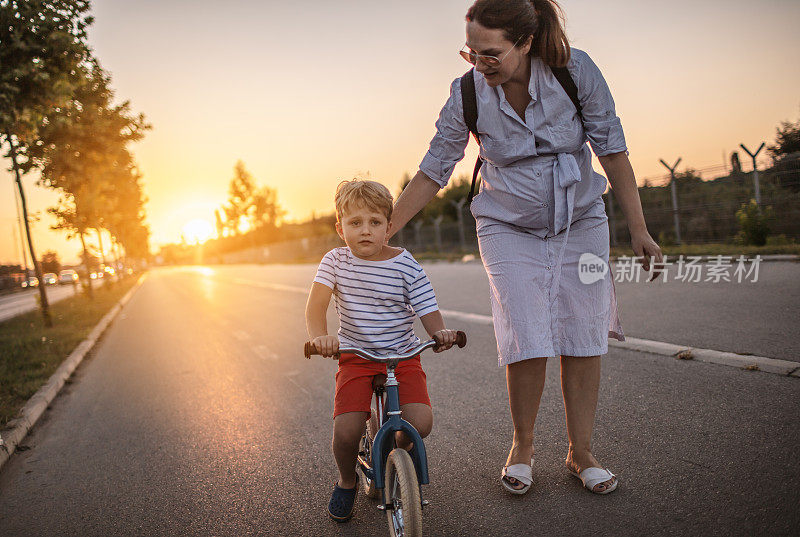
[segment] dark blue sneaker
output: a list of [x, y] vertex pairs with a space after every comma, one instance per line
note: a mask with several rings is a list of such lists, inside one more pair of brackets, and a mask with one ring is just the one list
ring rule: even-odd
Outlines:
[[358, 481], [353, 489], [345, 489], [340, 487], [336, 483], [328, 507], [328, 513], [331, 518], [338, 522], [346, 522], [352, 517], [355, 499], [358, 487]]

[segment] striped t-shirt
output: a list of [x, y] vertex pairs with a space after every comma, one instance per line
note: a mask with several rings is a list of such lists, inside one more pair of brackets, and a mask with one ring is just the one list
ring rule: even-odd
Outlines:
[[314, 280], [333, 289], [334, 301], [340, 323], [338, 335], [342, 347], [357, 347], [383, 355], [402, 353], [418, 345], [420, 341], [412, 330], [415, 314], [421, 317], [438, 309], [435, 293], [423, 269], [407, 250], [388, 260], [378, 261], [363, 260], [353, 255], [349, 247], [339, 247], [330, 251], [323, 257]]

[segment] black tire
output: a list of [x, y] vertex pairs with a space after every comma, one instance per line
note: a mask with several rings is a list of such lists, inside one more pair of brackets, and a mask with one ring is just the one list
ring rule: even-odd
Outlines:
[[[363, 490], [368, 498], [375, 499], [380, 497], [380, 491], [376, 488], [374, 480], [369, 479], [363, 472], [360, 466], [357, 466], [357, 472], [361, 481]], [[370, 466], [373, 466], [371, 456], [372, 442], [371, 444], [369, 433], [369, 423], [367, 426], [367, 432], [361, 439], [359, 451]]]
[[410, 456], [404, 449], [396, 448], [388, 455], [385, 476], [385, 491], [388, 502], [393, 506], [386, 510], [389, 532], [392, 537], [422, 537], [422, 510], [419, 486], [415, 468]]

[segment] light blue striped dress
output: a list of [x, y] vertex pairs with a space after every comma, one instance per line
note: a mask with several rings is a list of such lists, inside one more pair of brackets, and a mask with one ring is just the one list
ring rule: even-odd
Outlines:
[[[598, 157], [628, 150], [610, 91], [600, 71], [586, 53], [574, 47], [567, 68], [576, 84], [584, 118], [583, 125], [572, 102], [547, 66], [539, 58], [531, 58], [530, 100], [522, 119], [512, 108], [501, 87], [491, 88], [480, 73], [474, 73], [479, 114], [477, 128], [482, 142], [480, 152], [484, 160], [480, 193], [472, 200], [471, 211], [476, 218], [480, 252], [490, 283], [490, 295], [500, 366], [535, 357], [558, 356], [593, 356], [607, 353], [608, 337], [625, 340], [616, 305], [613, 275], [608, 265], [609, 235], [603, 195], [608, 181], [592, 169], [589, 145]], [[456, 79], [436, 124], [437, 131], [419, 169], [443, 188], [447, 183], [456, 164], [462, 159], [470, 135], [463, 116], [460, 81]], [[585, 272], [591, 263], [604, 263], [605, 274], [592, 282]]]
[[413, 324], [416, 316], [421, 316], [439, 310], [434, 291], [424, 270], [406, 249], [392, 259], [380, 261], [370, 261], [359, 258], [353, 254], [349, 247], [340, 247], [329, 251], [323, 258], [313, 281], [332, 288], [336, 310], [340, 321], [338, 335], [341, 346], [352, 346], [369, 350], [381, 355], [402, 353], [418, 345], [420, 341], [413, 331]]

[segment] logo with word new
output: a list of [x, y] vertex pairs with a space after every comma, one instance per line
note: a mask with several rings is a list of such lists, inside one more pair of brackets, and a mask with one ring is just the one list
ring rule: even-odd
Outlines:
[[583, 253], [579, 260], [579, 278], [582, 283], [587, 285], [603, 279], [609, 270], [608, 264], [601, 258], [591, 253]]

